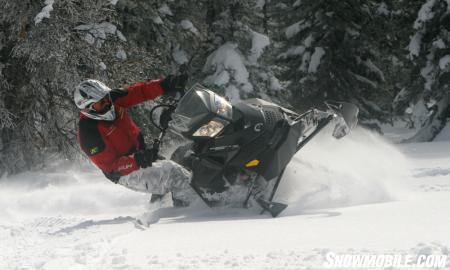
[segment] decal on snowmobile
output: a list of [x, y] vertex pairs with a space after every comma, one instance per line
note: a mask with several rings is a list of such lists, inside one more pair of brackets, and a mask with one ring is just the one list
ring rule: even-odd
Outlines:
[[261, 132], [261, 131], [263, 127], [263, 123], [258, 123], [254, 126], [254, 130], [257, 132]]

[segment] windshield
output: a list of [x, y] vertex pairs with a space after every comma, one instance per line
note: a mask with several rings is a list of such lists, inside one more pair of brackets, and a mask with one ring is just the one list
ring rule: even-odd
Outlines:
[[184, 133], [188, 132], [192, 134], [197, 131], [198, 128], [207, 123], [213, 118], [216, 117], [226, 120], [226, 122], [231, 121], [232, 117], [232, 105], [224, 98], [205, 88], [194, 86], [191, 90], [186, 93], [180, 101], [172, 117], [174, 119], [170, 122], [170, 126], [176, 131]]
[[185, 94], [185, 95], [180, 101], [174, 113], [189, 117], [195, 117], [200, 115], [209, 113], [208, 102], [207, 97], [205, 97], [205, 94], [199, 91], [192, 91], [192, 90]]

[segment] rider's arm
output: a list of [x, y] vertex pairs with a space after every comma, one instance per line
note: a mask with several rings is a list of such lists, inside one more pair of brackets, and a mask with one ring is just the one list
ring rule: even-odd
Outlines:
[[125, 108], [130, 107], [148, 100], [152, 100], [159, 96], [163, 94], [164, 92], [160, 85], [161, 80], [149, 80], [151, 81], [139, 82], [130, 86], [126, 86], [121, 94], [117, 95], [114, 94], [114, 91], [120, 91], [118, 90], [113, 90], [111, 94], [112, 98], [114, 99], [114, 103], [120, 106]]

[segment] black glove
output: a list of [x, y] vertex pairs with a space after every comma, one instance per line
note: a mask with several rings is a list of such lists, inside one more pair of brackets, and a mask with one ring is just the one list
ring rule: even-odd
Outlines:
[[184, 93], [184, 92], [188, 79], [188, 75], [186, 74], [183, 74], [179, 75], [169, 75], [164, 79], [162, 80], [160, 84], [164, 91], [164, 95], [175, 97], [177, 93], [180, 93], [181, 97]]
[[135, 153], [134, 156], [135, 160], [137, 164], [140, 168], [144, 168], [151, 167], [153, 162], [158, 159], [158, 151], [155, 149], [143, 149], [145, 150], [140, 150]]

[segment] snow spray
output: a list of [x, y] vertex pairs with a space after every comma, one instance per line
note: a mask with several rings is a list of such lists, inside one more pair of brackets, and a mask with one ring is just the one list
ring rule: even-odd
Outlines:
[[407, 159], [395, 146], [389, 143], [375, 133], [359, 128], [355, 129], [347, 136], [339, 140], [331, 137], [331, 128], [325, 130], [296, 154], [286, 170], [275, 199], [277, 201], [288, 203], [291, 211], [310, 209], [338, 207], [372, 203], [377, 203], [395, 200], [397, 190], [402, 189], [403, 184], [410, 171]]

